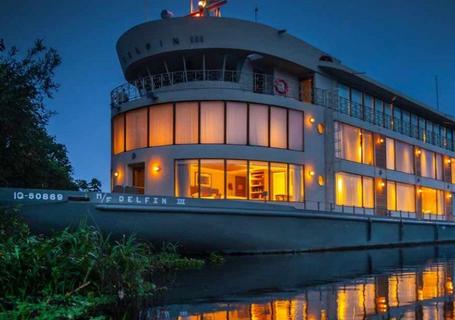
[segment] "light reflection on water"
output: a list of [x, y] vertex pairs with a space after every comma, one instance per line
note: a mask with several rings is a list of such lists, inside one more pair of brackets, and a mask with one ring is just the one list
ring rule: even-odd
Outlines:
[[[169, 319], [184, 320], [266, 320], [365, 319], [455, 319], [455, 310], [453, 282], [455, 263], [455, 256], [442, 259], [438, 257], [422, 255], [422, 263], [412, 266], [404, 265], [402, 260], [399, 266], [385, 268], [378, 273], [362, 275], [342, 280], [329, 279], [327, 283], [305, 286], [286, 291], [268, 292], [259, 292], [252, 294], [224, 297], [186, 301], [184, 296], [178, 303], [152, 307], [144, 311], [139, 318], [159, 320]], [[286, 274], [277, 273], [276, 277], [286, 277]], [[370, 260], [369, 270], [374, 270]], [[249, 293], [256, 288], [248, 287]], [[311, 283], [310, 278], [304, 283]], [[305, 270], [301, 270], [304, 278]]]

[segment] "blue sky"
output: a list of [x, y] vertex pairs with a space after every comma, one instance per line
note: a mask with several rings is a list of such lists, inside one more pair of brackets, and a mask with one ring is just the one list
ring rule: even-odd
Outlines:
[[[341, 59], [343, 63], [395, 89], [429, 105], [435, 105], [435, 74], [439, 77], [440, 97], [440, 110], [455, 116], [455, 0], [312, 0], [283, 0], [277, 1], [261, 0], [229, 0], [222, 13], [226, 17], [254, 20], [254, 7], [259, 5], [258, 21], [282, 29]], [[63, 59], [63, 63], [56, 72], [56, 79], [62, 86], [47, 106], [58, 113], [51, 121], [48, 131], [57, 136], [58, 141], [67, 145], [76, 178], [96, 177], [102, 180], [105, 189], [109, 189], [110, 151], [110, 127], [109, 95], [111, 90], [124, 81], [115, 51], [115, 45], [118, 38], [124, 31], [141, 22], [158, 19], [162, 9], [167, 8], [179, 16], [187, 13], [189, 0], [122, 0], [91, 0], [64, 1], [50, 0], [1, 0], [0, 5], [0, 35], [7, 43], [26, 50], [36, 38], [43, 38], [47, 45], [57, 48]]]

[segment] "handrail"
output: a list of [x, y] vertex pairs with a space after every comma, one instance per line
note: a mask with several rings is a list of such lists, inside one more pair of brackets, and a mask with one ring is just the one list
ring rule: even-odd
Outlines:
[[449, 139], [431, 131], [419, 129], [419, 127], [407, 121], [403, 121], [394, 117], [375, 110], [371, 107], [350, 100], [339, 95], [337, 90], [331, 90], [316, 88], [313, 91], [313, 103], [324, 106], [341, 113], [370, 123], [399, 133], [448, 150], [454, 151], [454, 143], [453, 139]]
[[[211, 81], [210, 88], [214, 87], [218, 81], [218, 88], [237, 89], [259, 93], [272, 95], [276, 94], [297, 99], [299, 94], [294, 90], [289, 90], [283, 93], [277, 93], [274, 89], [274, 79], [273, 75], [260, 73], [254, 73], [242, 71], [215, 69], [209, 69], [207, 70], [189, 70], [179, 71], [150, 75], [119, 86], [111, 91], [111, 107], [117, 107], [124, 103], [144, 97], [153, 97], [157, 91], [163, 91], [167, 89], [175, 90], [181, 87], [185, 88], [188, 84], [198, 82]], [[227, 83], [233, 84], [230, 86], [225, 84]]]

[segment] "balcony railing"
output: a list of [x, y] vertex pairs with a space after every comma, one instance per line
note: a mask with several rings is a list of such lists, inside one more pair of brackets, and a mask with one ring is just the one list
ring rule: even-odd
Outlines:
[[[228, 70], [187, 70], [151, 75], [135, 81], [131, 83], [124, 84], [111, 91], [111, 103], [112, 107], [117, 107], [126, 102], [145, 97], [153, 97], [156, 92], [162, 92], [168, 90], [174, 90], [190, 88], [209, 88], [234, 89], [272, 95], [277, 94], [274, 89], [274, 76], [267, 74], [243, 72]], [[299, 93], [291, 88], [288, 92], [278, 94], [297, 99]]]
[[328, 90], [316, 88], [313, 94], [313, 103], [327, 107], [339, 112], [370, 123], [402, 134], [448, 150], [454, 150], [454, 140], [431, 131], [421, 129], [415, 124], [395, 118], [382, 112], [377, 111], [372, 108], [339, 96], [337, 90]]

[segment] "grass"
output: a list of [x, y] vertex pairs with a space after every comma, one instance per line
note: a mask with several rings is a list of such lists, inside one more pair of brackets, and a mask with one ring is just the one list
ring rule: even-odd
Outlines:
[[114, 240], [104, 236], [94, 228], [83, 224], [75, 230], [66, 229], [50, 236], [35, 235], [31, 234], [26, 224], [11, 210], [0, 212], [0, 319], [48, 319], [52, 318], [83, 319], [93, 318], [102, 319], [106, 316], [96, 311], [107, 305], [126, 305], [125, 301], [136, 301], [141, 298], [153, 296], [158, 290], [150, 280], [152, 275], [162, 272], [202, 267], [206, 261], [180, 256], [175, 246], [167, 245], [159, 251], [154, 250], [152, 246], [138, 241], [132, 236]]

